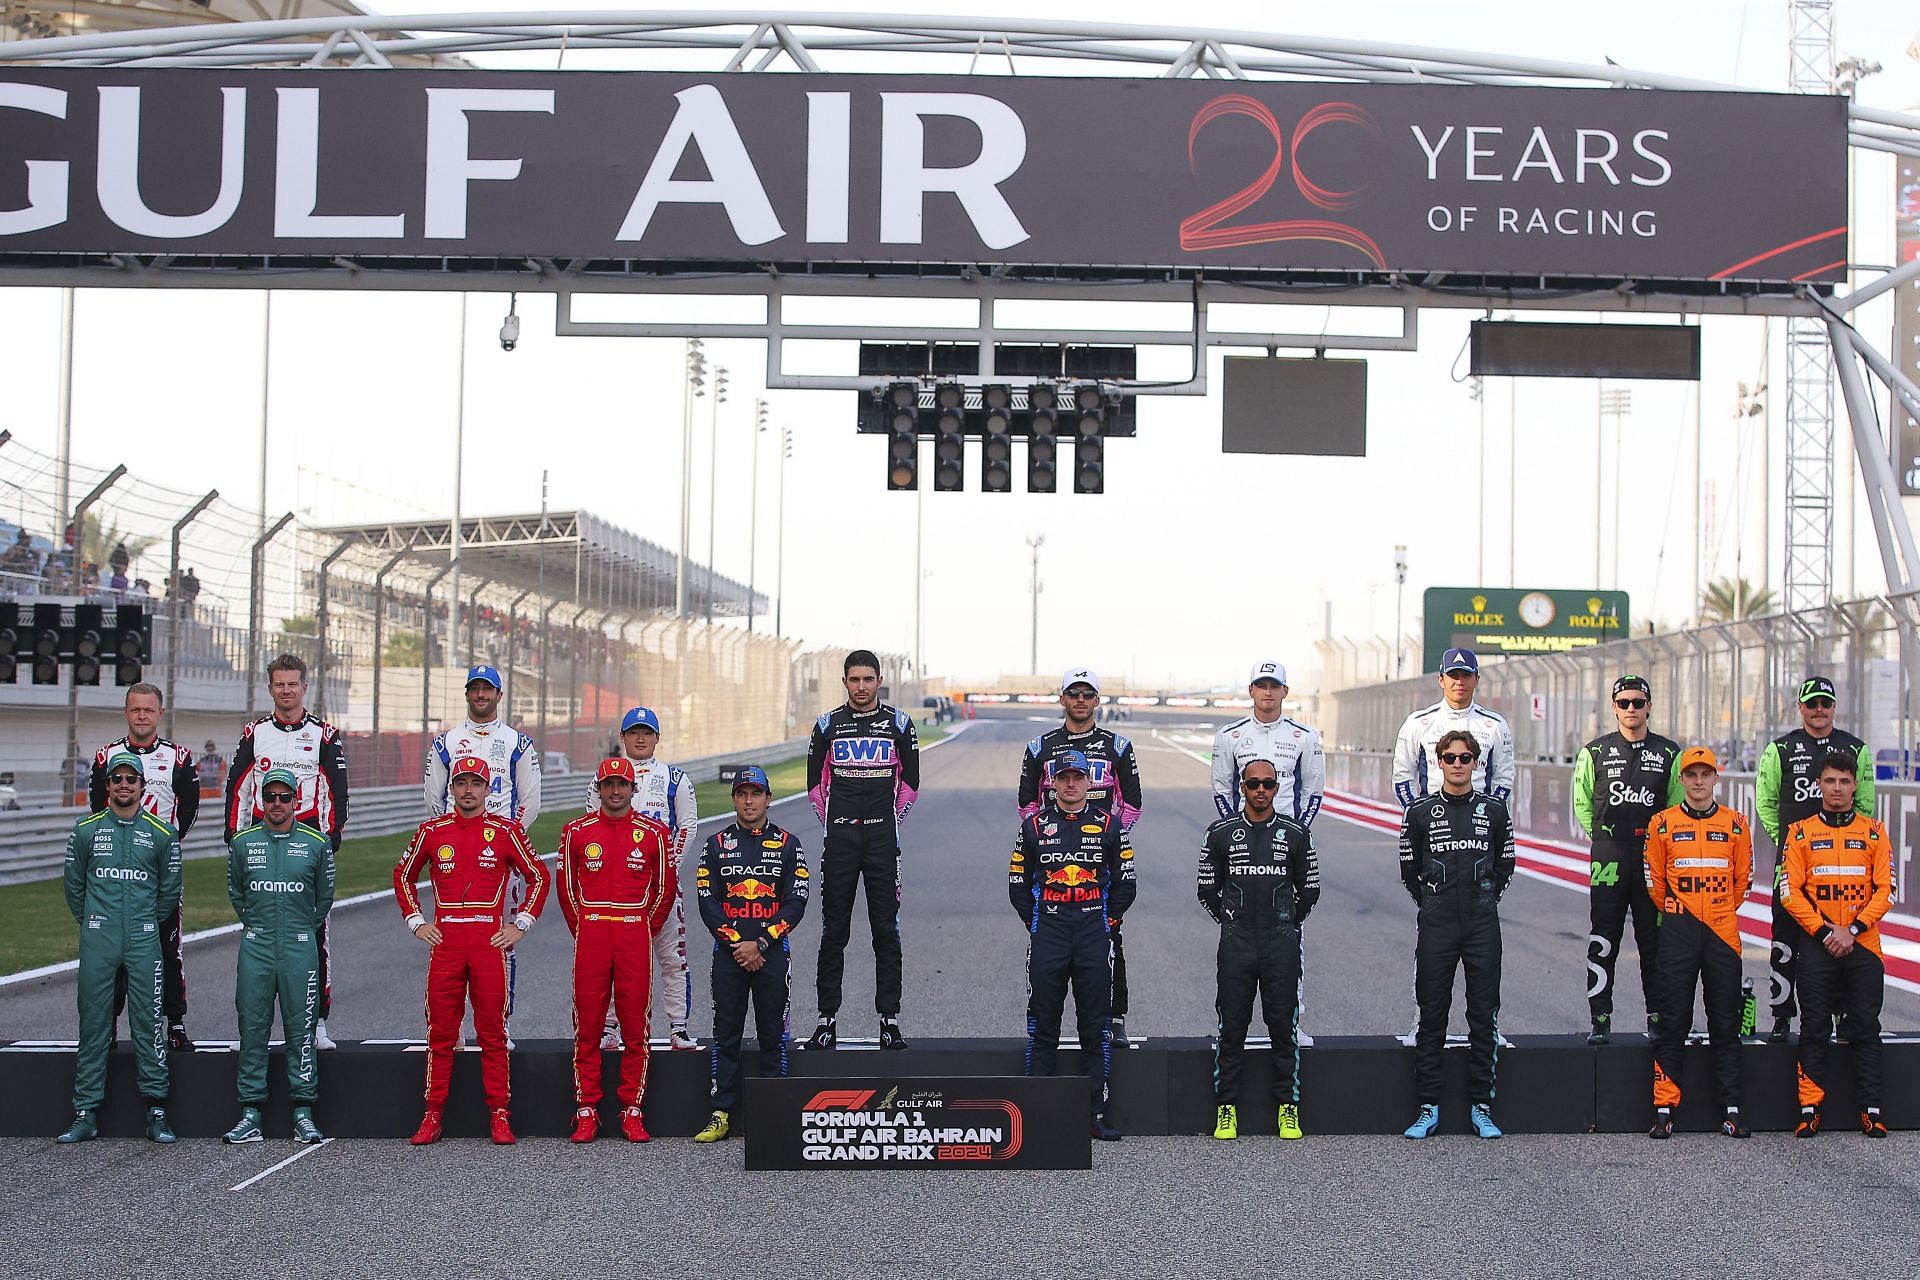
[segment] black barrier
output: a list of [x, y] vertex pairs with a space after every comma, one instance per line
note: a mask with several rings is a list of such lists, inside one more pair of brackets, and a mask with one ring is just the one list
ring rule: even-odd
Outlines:
[[[1643, 1036], [1622, 1034], [1610, 1045], [1591, 1049], [1575, 1036], [1513, 1036], [1500, 1052], [1495, 1118], [1512, 1133], [1636, 1132], [1651, 1124], [1651, 1054]], [[1322, 1037], [1301, 1052], [1302, 1122], [1309, 1135], [1393, 1133], [1409, 1121], [1414, 1109], [1412, 1050], [1391, 1037]], [[348, 1042], [320, 1055], [320, 1094], [315, 1118], [330, 1136], [396, 1138], [411, 1134], [421, 1115], [425, 1054], [417, 1045]], [[1115, 1055], [1111, 1117], [1126, 1135], [1209, 1134], [1213, 1126], [1212, 1045], [1196, 1038], [1143, 1041]], [[860, 1080], [967, 1082], [968, 1088], [1021, 1073], [1021, 1040], [917, 1040], [913, 1049], [887, 1053], [861, 1048], [791, 1055], [794, 1088], [848, 1087]], [[69, 1120], [74, 1053], [70, 1047], [0, 1043], [0, 1137], [51, 1137]], [[573, 1112], [571, 1044], [560, 1040], [522, 1040], [512, 1057], [513, 1122], [522, 1136], [564, 1136]], [[234, 1052], [172, 1053], [171, 1115], [183, 1137], [212, 1137], [224, 1132], [237, 1115]], [[690, 1137], [704, 1125], [709, 1110], [708, 1054], [657, 1049], [653, 1055], [643, 1111], [656, 1137]], [[1796, 1119], [1795, 1046], [1745, 1041], [1743, 1116], [1755, 1130], [1788, 1130]], [[1890, 1128], [1920, 1130], [1920, 1037], [1904, 1036], [1885, 1044], [1883, 1111]], [[108, 1100], [99, 1119], [108, 1137], [142, 1133], [143, 1115], [130, 1049], [122, 1041], [108, 1057]], [[487, 1125], [477, 1051], [457, 1053], [444, 1127], [450, 1137], [484, 1137]], [[1701, 1132], [1717, 1126], [1708, 1048], [1690, 1044], [1683, 1057], [1679, 1128]], [[1272, 1133], [1275, 1125], [1271, 1053], [1250, 1048], [1242, 1081], [1241, 1132]], [[1456, 1041], [1444, 1052], [1443, 1132], [1465, 1132], [1467, 1049]], [[1830, 1056], [1827, 1126], [1843, 1130], [1854, 1126], [1851, 1051], [1837, 1043]], [[266, 1132], [277, 1139], [290, 1133], [282, 1054], [275, 1050], [270, 1066]], [[1078, 1101], [1062, 1114], [1084, 1129], [1085, 1098], [1077, 1051], [1062, 1049], [1061, 1068]], [[601, 1105], [604, 1127], [615, 1131], [619, 1103], [610, 1093]], [[604, 1054], [607, 1085], [618, 1079], [619, 1053]], [[742, 1072], [753, 1078], [758, 1057], [747, 1051]]]
[[1088, 1081], [1083, 1077], [962, 1076], [904, 1077], [751, 1079], [744, 1087], [745, 1167], [749, 1170], [970, 1167], [1018, 1169], [1090, 1169], [1091, 1161]]

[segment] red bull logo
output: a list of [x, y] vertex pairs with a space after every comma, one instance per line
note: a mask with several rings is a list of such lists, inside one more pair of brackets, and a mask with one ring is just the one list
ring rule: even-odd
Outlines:
[[775, 897], [777, 891], [774, 886], [756, 878], [749, 877], [729, 886], [728, 896], [752, 900]]
[[1078, 864], [1071, 864], [1060, 869], [1046, 872], [1046, 884], [1075, 887], [1096, 882], [1099, 877], [1097, 872]]
[[769, 920], [778, 915], [777, 890], [775, 886], [757, 878], [747, 877], [728, 886], [728, 901], [723, 904], [723, 909], [729, 918], [740, 920]]

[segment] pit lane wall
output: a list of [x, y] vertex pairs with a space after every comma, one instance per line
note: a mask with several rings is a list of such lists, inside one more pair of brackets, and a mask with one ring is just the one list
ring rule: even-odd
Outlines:
[[[1511, 806], [1517, 837], [1549, 845], [1564, 845], [1578, 856], [1587, 853], [1587, 843], [1572, 818], [1573, 765], [1548, 762], [1520, 762]], [[1894, 911], [1920, 918], [1920, 886], [1912, 873], [1920, 845], [1920, 783], [1876, 782], [1875, 816], [1886, 824], [1894, 855]], [[1392, 790], [1390, 753], [1364, 751], [1329, 751], [1326, 756], [1328, 790], [1398, 809]], [[1748, 814], [1755, 813], [1756, 776], [1748, 771], [1723, 773], [1718, 795], [1721, 803]], [[1778, 853], [1757, 820], [1754, 825], [1755, 884], [1767, 885]]]

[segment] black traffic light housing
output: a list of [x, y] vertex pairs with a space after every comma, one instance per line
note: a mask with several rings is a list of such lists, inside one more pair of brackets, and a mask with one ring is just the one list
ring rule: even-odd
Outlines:
[[21, 636], [20, 606], [12, 602], [0, 602], [0, 683], [9, 684], [16, 682], [18, 673], [18, 661], [21, 651]]
[[1053, 493], [1057, 489], [1059, 415], [1056, 389], [1048, 384], [1035, 384], [1028, 389], [1029, 425], [1027, 488], [1028, 493]]
[[37, 603], [33, 605], [31, 630], [28, 639], [32, 683], [36, 685], [52, 685], [58, 683], [60, 667], [62, 663], [63, 638], [61, 632], [61, 605], [52, 603]]
[[1104, 492], [1104, 441], [1106, 412], [1105, 399], [1099, 387], [1094, 385], [1082, 385], [1076, 389], [1072, 420], [1074, 424], [1074, 492], [1097, 494]]
[[117, 611], [116, 621], [110, 635], [112, 649], [108, 657], [115, 664], [115, 680], [117, 685], [126, 686], [138, 683], [142, 680], [149, 653], [149, 635], [151, 620], [141, 605], [120, 605]]
[[916, 383], [898, 381], [888, 387], [882, 401], [888, 439], [888, 490], [916, 490], [919, 447], [918, 391]]
[[1012, 452], [1013, 400], [1011, 388], [1003, 384], [989, 384], [982, 389], [983, 426], [982, 433], [982, 488], [984, 492], [1005, 493], [1012, 491]]
[[935, 389], [934, 484], [936, 491], [959, 491], [964, 488], [965, 390], [958, 383], [942, 383]]
[[102, 606], [95, 604], [83, 604], [74, 607], [74, 622], [70, 634], [70, 651], [73, 667], [72, 678], [76, 685], [95, 686], [99, 685], [105, 628]]

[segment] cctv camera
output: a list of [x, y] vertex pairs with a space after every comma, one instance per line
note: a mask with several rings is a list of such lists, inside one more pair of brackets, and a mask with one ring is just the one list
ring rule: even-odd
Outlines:
[[499, 340], [504, 351], [511, 352], [516, 348], [520, 333], [520, 318], [514, 313], [510, 312], [504, 321], [499, 334]]

